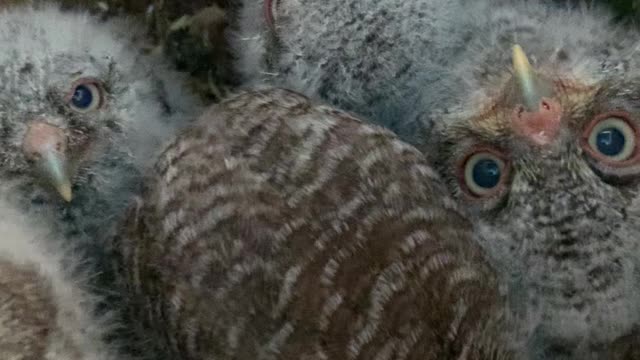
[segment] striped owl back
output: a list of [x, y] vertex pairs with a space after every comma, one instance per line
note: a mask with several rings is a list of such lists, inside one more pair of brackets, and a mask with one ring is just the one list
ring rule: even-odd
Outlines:
[[213, 107], [168, 146], [149, 175], [144, 196], [134, 204], [116, 244], [122, 255], [122, 275], [130, 295], [133, 323], [140, 323], [146, 339], [156, 339], [153, 345], [171, 358], [196, 359], [509, 359], [514, 357], [506, 335], [506, 325], [494, 276], [475, 244], [470, 242], [470, 225], [458, 212], [439, 179], [417, 150], [402, 142], [385, 129], [370, 126], [345, 113], [326, 106], [313, 104], [308, 98], [285, 90], [274, 89], [243, 93]]

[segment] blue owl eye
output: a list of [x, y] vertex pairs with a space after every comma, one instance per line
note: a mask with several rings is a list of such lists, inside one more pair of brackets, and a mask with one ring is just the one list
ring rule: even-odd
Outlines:
[[93, 96], [89, 88], [85, 85], [79, 85], [75, 90], [72, 98], [72, 102], [75, 107], [83, 109], [90, 107], [93, 101]]
[[596, 135], [596, 146], [598, 150], [603, 154], [607, 156], [613, 157], [618, 155], [624, 151], [626, 140], [624, 134], [617, 128], [612, 127], [600, 130]]
[[492, 159], [482, 159], [476, 163], [473, 167], [472, 172], [472, 178], [474, 183], [480, 187], [484, 189], [490, 189], [495, 187], [499, 182], [501, 175], [501, 170], [498, 163]]
[[623, 161], [628, 159], [634, 154], [636, 145], [636, 137], [634, 129], [630, 126], [628, 122], [619, 117], [609, 117], [599, 121], [590, 131], [588, 139], [589, 145], [594, 152], [608, 160], [615, 161]]
[[464, 181], [467, 188], [473, 195], [480, 196], [485, 196], [490, 194], [498, 188], [502, 181], [505, 175], [505, 162], [493, 153], [489, 152], [478, 152], [468, 158], [464, 166]]
[[75, 86], [69, 102], [70, 107], [74, 110], [80, 112], [88, 112], [99, 108], [102, 102], [102, 94], [101, 89], [97, 83], [91, 82], [84, 82]]

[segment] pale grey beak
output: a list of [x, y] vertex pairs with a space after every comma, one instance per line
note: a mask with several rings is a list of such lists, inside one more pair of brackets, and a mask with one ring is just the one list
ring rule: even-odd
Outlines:
[[515, 77], [519, 85], [520, 94], [524, 103], [526, 110], [531, 111], [538, 111], [540, 102], [543, 97], [553, 97], [553, 89], [552, 84], [539, 76], [532, 67], [525, 53], [520, 45], [514, 45], [512, 58], [515, 75]]
[[29, 126], [23, 140], [23, 150], [26, 158], [34, 161], [38, 175], [43, 177], [43, 180], [54, 187], [54, 188], [65, 201], [70, 202], [72, 198], [71, 181], [72, 175], [67, 156], [67, 137], [64, 130], [45, 121], [33, 121]]
[[46, 181], [50, 183], [64, 200], [68, 202], [72, 201], [72, 191], [68, 164], [64, 155], [52, 150], [42, 152], [42, 157], [35, 164], [44, 177]]

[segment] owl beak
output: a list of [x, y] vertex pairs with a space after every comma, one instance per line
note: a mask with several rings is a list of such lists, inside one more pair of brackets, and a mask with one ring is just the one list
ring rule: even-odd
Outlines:
[[66, 155], [67, 137], [65, 131], [55, 126], [42, 121], [37, 121], [30, 124], [23, 141], [23, 151], [26, 157], [34, 162], [36, 171], [47, 183], [51, 185], [65, 201], [70, 202], [72, 199], [72, 189], [69, 163]]
[[66, 202], [70, 202], [72, 199], [72, 194], [71, 183], [68, 169], [68, 165], [64, 155], [53, 151], [49, 151], [44, 153], [41, 159], [37, 163], [38, 170], [42, 173], [44, 177], [54, 188], [58, 193]]
[[526, 111], [537, 111], [540, 103], [543, 97], [553, 97], [553, 91], [552, 84], [539, 76], [532, 67], [525, 53], [520, 45], [514, 45], [512, 59], [516, 82], [518, 83], [521, 98]]

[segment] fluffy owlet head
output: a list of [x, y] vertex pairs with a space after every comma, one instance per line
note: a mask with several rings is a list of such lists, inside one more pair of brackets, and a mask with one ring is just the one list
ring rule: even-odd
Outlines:
[[130, 22], [119, 20], [105, 24], [85, 15], [63, 13], [52, 7], [5, 10], [0, 15], [0, 41], [2, 49], [0, 56], [0, 181], [5, 192], [10, 194], [20, 204], [31, 209], [43, 208], [42, 204], [54, 206], [72, 216], [82, 213], [86, 215], [87, 228], [75, 229], [81, 232], [92, 232], [91, 215], [98, 222], [109, 217], [117, 206], [126, 200], [135, 187], [136, 170], [153, 151], [167, 133], [197, 110], [197, 103], [181, 93], [181, 79], [153, 57], [142, 55], [136, 46], [140, 34]]
[[0, 206], [0, 226], [3, 234], [0, 240], [0, 354], [3, 359], [25, 360], [30, 359], [55, 360], [113, 360], [125, 358], [117, 353], [116, 344], [106, 342], [105, 333], [114, 325], [109, 318], [95, 316], [97, 300], [85, 290], [86, 278], [75, 271], [80, 261], [72, 251], [64, 251], [63, 241], [38, 223], [29, 221], [18, 211], [13, 210], [3, 202]]
[[[539, 318], [532, 327], [532, 345], [539, 356], [550, 351], [555, 357], [570, 356], [585, 358], [596, 355], [602, 345], [631, 332], [640, 322], [640, 277], [638, 244], [640, 240], [640, 67], [636, 54], [640, 48], [639, 35], [632, 31], [622, 32], [590, 14], [521, 4], [489, 16], [485, 32], [469, 43], [469, 55], [453, 70], [458, 72], [460, 97], [436, 126], [432, 144], [427, 147], [456, 195], [476, 223], [477, 237], [507, 281], [513, 310]], [[509, 48], [516, 41], [522, 45]]]

